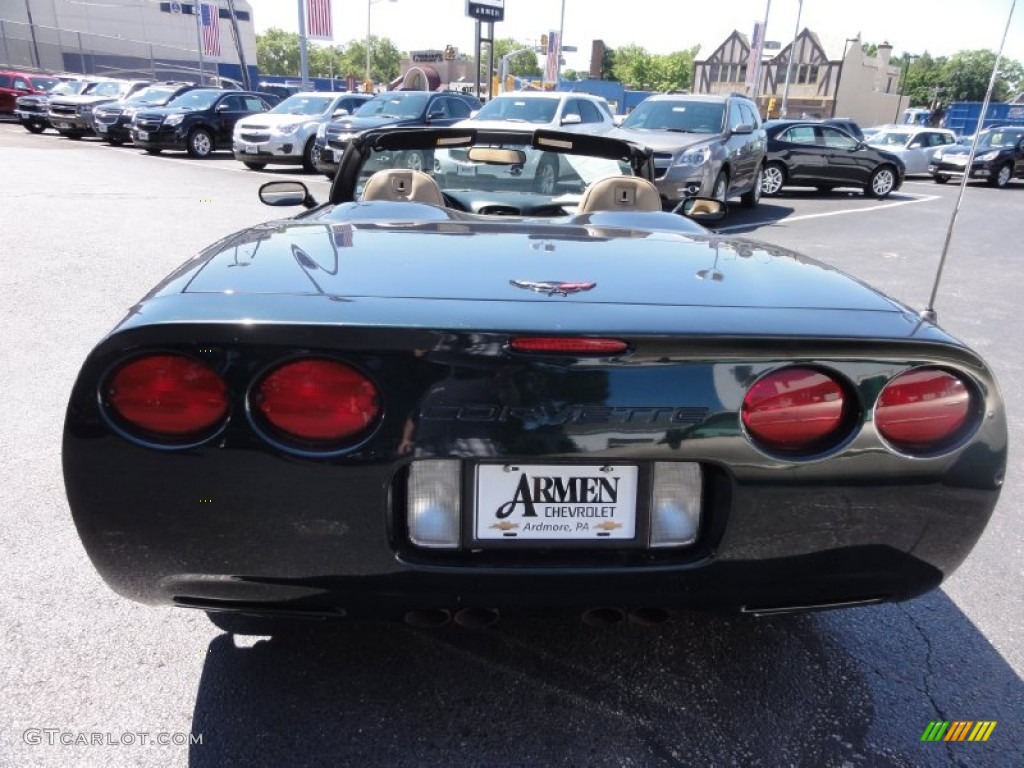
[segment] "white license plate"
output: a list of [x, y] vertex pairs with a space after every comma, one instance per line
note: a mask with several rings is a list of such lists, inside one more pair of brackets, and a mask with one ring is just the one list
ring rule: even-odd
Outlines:
[[344, 152], [340, 150], [332, 150], [333, 161], [336, 163], [340, 163], [341, 158]]
[[248, 154], [258, 154], [259, 149], [257, 145], [253, 144], [248, 144], [248, 143], [244, 145], [244, 152]]
[[142, 131], [138, 131], [137, 134], [139, 141], [146, 141], [150, 138], [148, 132]]
[[475, 176], [477, 171], [477, 167], [470, 165], [458, 164], [457, 167], [456, 175], [461, 176]]
[[635, 465], [554, 465], [524, 464], [483, 464], [477, 466], [476, 479], [474, 532], [476, 540], [493, 541], [569, 541], [632, 540], [636, 534], [636, 508], [638, 469]]
[[56, 123], [56, 128], [68, 129], [72, 127], [70, 123], [61, 121], [60, 121]]
[[98, 133], [106, 133], [108, 129], [106, 125], [98, 124], [97, 123], [96, 128], [96, 129]]

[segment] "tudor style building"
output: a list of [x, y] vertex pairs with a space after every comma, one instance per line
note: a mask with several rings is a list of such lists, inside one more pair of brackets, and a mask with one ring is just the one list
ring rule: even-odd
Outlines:
[[[805, 27], [792, 43], [777, 51], [765, 50], [758, 84], [746, 84], [750, 47], [748, 36], [735, 30], [722, 42], [709, 46], [702, 46], [695, 60], [693, 91], [700, 93], [718, 93], [739, 92], [753, 95], [764, 116], [781, 117], [784, 96], [789, 117], [851, 117], [864, 125], [891, 122], [901, 110], [900, 69], [890, 64], [892, 46], [886, 43], [879, 46], [877, 56], [871, 58], [863, 53], [859, 36], [839, 41], [825, 40]], [[790, 83], [786, 89], [787, 69]]]

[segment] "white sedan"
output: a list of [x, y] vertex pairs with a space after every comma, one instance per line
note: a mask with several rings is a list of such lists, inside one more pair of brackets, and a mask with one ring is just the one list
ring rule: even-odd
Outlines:
[[880, 130], [867, 137], [866, 141], [870, 146], [887, 151], [901, 158], [906, 167], [905, 175], [927, 175], [930, 161], [935, 152], [944, 147], [956, 143], [955, 132], [944, 129], [906, 125], [887, 127]]

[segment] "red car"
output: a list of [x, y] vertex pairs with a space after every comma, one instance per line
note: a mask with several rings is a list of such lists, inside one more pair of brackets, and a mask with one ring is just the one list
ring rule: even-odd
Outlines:
[[17, 97], [30, 94], [48, 92], [58, 81], [56, 77], [10, 71], [0, 71], [0, 114], [13, 115]]

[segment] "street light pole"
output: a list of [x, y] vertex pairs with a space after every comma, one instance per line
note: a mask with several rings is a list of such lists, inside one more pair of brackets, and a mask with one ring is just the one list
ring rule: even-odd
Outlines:
[[787, 58], [787, 65], [780, 117], [788, 117], [788, 96], [791, 74], [793, 57], [795, 53], [797, 40], [799, 33], [803, 0], [799, 0], [798, 11], [793, 41], [790, 47], [790, 52]]
[[[367, 0], [367, 23], [366, 46], [366, 62], [365, 79], [366, 83], [372, 82], [371, 71], [371, 8], [374, 3], [381, 0]], [[397, 0], [390, 0], [391, 3]]]
[[896, 113], [894, 117], [894, 123], [898, 123], [903, 101], [905, 82], [906, 77], [909, 71], [911, 61], [919, 57], [918, 55], [904, 54], [905, 61], [902, 74], [901, 75], [900, 86], [897, 103]]

